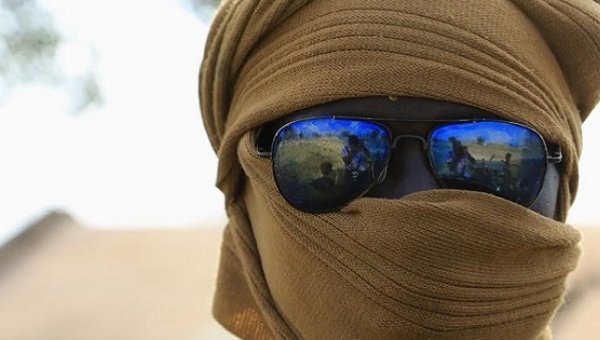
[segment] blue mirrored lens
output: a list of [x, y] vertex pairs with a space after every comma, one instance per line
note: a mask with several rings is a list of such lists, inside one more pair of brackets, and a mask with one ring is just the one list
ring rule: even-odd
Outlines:
[[494, 194], [525, 206], [529, 206], [536, 198], [542, 186], [546, 169], [546, 149], [543, 140], [539, 134], [524, 126], [507, 122], [487, 121], [476, 122], [454, 123], [438, 127], [431, 132], [429, 150], [433, 168], [442, 185], [450, 188], [482, 191]]
[[343, 206], [364, 193], [380, 178], [389, 158], [389, 132], [384, 126], [369, 121], [329, 118], [316, 118], [292, 122], [286, 125], [277, 132], [274, 140], [272, 157], [275, 180], [281, 194], [291, 205], [303, 211], [316, 213], [334, 210]]

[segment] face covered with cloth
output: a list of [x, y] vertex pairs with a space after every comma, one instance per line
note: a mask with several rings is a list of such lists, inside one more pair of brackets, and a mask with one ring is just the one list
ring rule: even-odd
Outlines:
[[[600, 98], [600, 4], [592, 0], [403, 1], [399, 0], [224, 0], [211, 26], [200, 74], [200, 99], [205, 128], [219, 159], [217, 184], [225, 196], [229, 223], [225, 229], [213, 311], [218, 322], [242, 339], [551, 339], [550, 323], [564, 296], [566, 275], [575, 268], [579, 255], [580, 233], [564, 222], [577, 189], [582, 124]], [[429, 100], [490, 113], [497, 119], [532, 128], [540, 134], [546, 144], [561, 147], [562, 161], [554, 166], [557, 191], [554, 215], [488, 192], [453, 187], [418, 190], [394, 199], [367, 194], [318, 212], [302, 210], [282, 194], [283, 189], [274, 176], [276, 156], [262, 157], [256, 148], [262, 127], [305, 110], [333, 109], [332, 116], [348, 116], [429, 119], [431, 112], [417, 100]], [[314, 173], [329, 176], [338, 165], [325, 162]], [[493, 154], [505, 164], [518, 161], [517, 155]], [[392, 103], [389, 111], [371, 103], [370, 99]]]

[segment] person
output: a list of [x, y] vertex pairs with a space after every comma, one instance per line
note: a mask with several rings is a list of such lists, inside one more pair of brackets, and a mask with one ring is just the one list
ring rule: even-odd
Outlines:
[[514, 181], [511, 169], [512, 165], [511, 162], [512, 154], [509, 152], [507, 152], [504, 159], [502, 160], [501, 161], [502, 165], [501, 172], [501, 180], [502, 186], [505, 188], [502, 190], [514, 190]]
[[312, 184], [315, 189], [319, 191], [325, 192], [330, 191], [335, 187], [335, 180], [331, 176], [333, 169], [333, 165], [327, 161], [320, 164], [320, 169], [322, 176], [314, 180], [313, 180]]
[[[405, 0], [224, 0], [211, 26], [200, 71], [200, 103], [205, 128], [219, 159], [217, 185], [224, 194], [229, 223], [225, 228], [213, 308], [214, 317], [229, 331], [244, 339], [551, 339], [550, 323], [564, 298], [566, 276], [577, 266], [580, 233], [565, 222], [577, 189], [579, 156], [581, 152], [581, 126], [600, 98], [600, 4], [592, 0], [409, 1]], [[307, 210], [295, 191], [279, 185], [275, 163], [295, 156], [278, 157], [279, 145], [296, 141], [276, 132], [285, 124], [299, 124], [305, 135], [326, 136], [316, 126], [339, 126], [339, 136], [360, 132], [380, 164], [372, 181], [356, 195], [319, 203], [320, 211]], [[517, 169], [519, 161], [530, 157], [544, 168], [531, 174], [537, 188], [512, 197], [487, 188], [472, 190], [467, 179], [452, 183], [439, 174], [447, 168], [448, 137], [459, 137], [476, 159], [493, 159], [488, 145], [512, 152], [511, 167]], [[302, 143], [302, 151], [319, 154], [329, 145]], [[501, 138], [509, 128], [519, 132], [508, 140]], [[485, 137], [486, 142], [477, 144], [477, 137]]]
[[365, 181], [369, 175], [370, 166], [369, 165], [370, 151], [365, 147], [364, 142], [359, 139], [356, 135], [352, 134], [348, 136], [348, 143], [342, 149], [342, 159], [345, 165], [346, 182], [354, 182]]
[[469, 165], [475, 164], [475, 160], [468, 150], [468, 147], [463, 145], [460, 141], [453, 136], [450, 140], [452, 147], [450, 153], [450, 158], [448, 162], [448, 166], [453, 177], [459, 177], [470, 176]]

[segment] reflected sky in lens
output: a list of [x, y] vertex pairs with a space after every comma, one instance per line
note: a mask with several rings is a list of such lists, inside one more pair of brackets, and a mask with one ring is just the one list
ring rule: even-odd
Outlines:
[[288, 128], [295, 131], [297, 134], [310, 135], [345, 135], [352, 134], [366, 136], [381, 136], [385, 139], [388, 138], [387, 130], [378, 124], [366, 121], [329, 118], [325, 118], [321, 119], [312, 119], [295, 122], [289, 125]]
[[510, 145], [512, 147], [519, 147], [537, 145], [541, 143], [540, 137], [533, 131], [523, 126], [504, 122], [481, 121], [483, 122], [474, 122], [458, 124], [454, 124], [442, 127], [433, 134], [432, 138], [446, 140], [452, 137], [459, 137], [462, 142], [475, 142]]

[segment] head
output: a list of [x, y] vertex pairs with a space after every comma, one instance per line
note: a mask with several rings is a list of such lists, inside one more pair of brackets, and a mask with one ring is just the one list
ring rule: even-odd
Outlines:
[[351, 146], [356, 147], [360, 145], [360, 143], [358, 137], [354, 135], [350, 135], [349, 137], [348, 135], [348, 144]]
[[323, 162], [320, 167], [321, 173], [321, 174], [325, 176], [329, 176], [331, 174], [332, 170], [332, 164], [329, 162]]
[[[595, 1], [569, 1], [569, 6], [553, 7], [543, 0], [453, 3], [430, 1], [336, 1], [326, 0], [270, 1], [226, 1], [214, 22], [202, 68], [200, 91], [205, 125], [220, 160], [218, 185], [225, 193], [230, 222], [226, 230], [214, 311], [219, 322], [245, 339], [265, 335], [287, 338], [397, 338], [399, 333], [409, 339], [434, 338], [544, 338], [550, 321], [562, 299], [565, 277], [574, 268], [578, 255], [579, 233], [563, 223], [577, 188], [577, 162], [581, 145], [580, 126], [600, 97], [600, 47], [599, 6]], [[420, 138], [401, 138], [391, 152], [384, 179], [341, 209], [318, 214], [295, 210], [279, 193], [273, 176], [271, 160], [256, 155], [257, 132], [283, 119], [292, 120], [303, 115], [324, 116], [334, 111], [347, 116], [360, 116], [378, 120], [491, 118], [521, 124], [537, 130], [547, 143], [561, 147], [564, 161], [547, 169], [540, 194], [532, 205], [524, 206], [482, 191], [442, 188], [428, 166]], [[389, 123], [394, 134], [422, 136], [431, 125]], [[468, 152], [475, 154], [475, 147], [465, 144]]]

